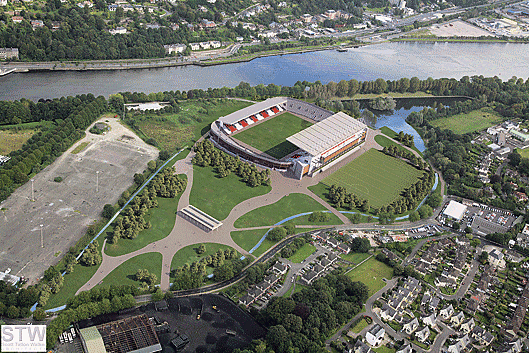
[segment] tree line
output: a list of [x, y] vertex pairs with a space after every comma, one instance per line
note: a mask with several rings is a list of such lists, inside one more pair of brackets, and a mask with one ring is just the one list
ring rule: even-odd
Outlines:
[[143, 192], [141, 196], [134, 198], [121, 215], [116, 218], [112, 235], [109, 240], [113, 244], [117, 244], [120, 238], [133, 239], [138, 235], [140, 231], [151, 227], [150, 221], [145, 221], [144, 217], [149, 209], [157, 207], [158, 203], [155, 197], [172, 198], [184, 190], [187, 184], [187, 180], [181, 178], [174, 174], [172, 168], [166, 168], [157, 175], [153, 179], [147, 188]]
[[251, 163], [241, 161], [239, 158], [232, 156], [220, 150], [215, 148], [212, 142], [208, 140], [204, 140], [204, 141], [196, 143], [194, 147], [195, 155], [192, 160], [193, 164], [203, 167], [211, 166], [215, 168], [219, 178], [224, 178], [231, 174], [232, 172], [241, 178], [249, 187], [256, 187], [262, 185], [270, 186], [270, 172], [267, 168], [259, 172], [255, 165]]

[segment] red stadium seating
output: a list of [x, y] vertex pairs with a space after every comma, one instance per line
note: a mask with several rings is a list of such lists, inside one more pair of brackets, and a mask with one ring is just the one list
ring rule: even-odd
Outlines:
[[238, 130], [233, 126], [231, 125], [226, 125], [229, 129], [231, 132], [234, 132]]
[[275, 113], [277, 114], [279, 111], [280, 110], [276, 107], [272, 107], [271, 110]]
[[260, 112], [260, 114], [265, 118], [269, 117], [268, 113], [265, 111]]
[[247, 127], [248, 125], [249, 124], [245, 121], [243, 120], [239, 122], [243, 127]]
[[256, 115], [252, 115], [250, 118], [255, 122], [259, 121], [258, 120], [255, 116]]

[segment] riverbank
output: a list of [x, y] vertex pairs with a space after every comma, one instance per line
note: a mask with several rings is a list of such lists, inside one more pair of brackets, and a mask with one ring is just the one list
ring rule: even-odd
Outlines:
[[518, 39], [509, 40], [500, 38], [482, 39], [453, 38], [433, 37], [400, 37], [398, 38], [393, 38], [388, 41], [393, 42], [414, 42], [433, 43], [442, 42], [465, 43], [503, 43], [524, 44], [528, 44], [529, 42], [524, 40]]
[[173, 57], [165, 58], [141, 59], [108, 60], [92, 61], [43, 62], [12, 62], [4, 63], [1, 70], [8, 71], [3, 75], [13, 72], [50, 71], [92, 71], [121, 70], [142, 69], [172, 67], [187, 66], [193, 65], [203, 67], [228, 64], [247, 62], [260, 58], [293, 54], [301, 54], [319, 51], [358, 48], [368, 43], [357, 43], [343, 46], [342, 44], [332, 45], [307, 46], [296, 48], [289, 48], [282, 50], [265, 51], [241, 56], [232, 56], [224, 58], [203, 60], [189, 60], [189, 58], [177, 58]]

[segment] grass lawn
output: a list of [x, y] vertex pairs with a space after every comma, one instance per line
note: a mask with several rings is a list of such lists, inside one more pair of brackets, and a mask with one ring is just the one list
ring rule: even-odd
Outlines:
[[375, 259], [375, 257], [373, 257], [361, 265], [346, 274], [354, 281], [358, 281], [362, 282], [368, 286], [369, 290], [369, 295], [371, 296], [385, 286], [385, 282], [381, 278], [391, 279], [393, 276], [393, 269], [385, 264]]
[[296, 282], [295, 288], [292, 294], [294, 294], [302, 291], [303, 289], [308, 288], [307, 286], [297, 283]]
[[448, 129], [457, 134], [461, 134], [484, 130], [503, 121], [502, 117], [490, 107], [486, 107], [466, 113], [459, 114], [452, 116], [431, 121], [430, 124], [441, 129]]
[[390, 92], [392, 93], [375, 94], [377, 93], [363, 94], [358, 94], [354, 95], [354, 99], [369, 99], [381, 97], [385, 97], [390, 96], [395, 98], [416, 97], [432, 97], [433, 95], [428, 93], [422, 92], [413, 92], [415, 93], [407, 92], [402, 93], [398, 92]]
[[370, 205], [377, 208], [389, 204], [399, 196], [402, 191], [415, 183], [423, 173], [405, 162], [396, 158], [387, 155], [375, 149], [371, 149], [334, 173], [323, 179], [321, 183], [309, 188], [312, 191], [326, 200], [331, 201], [326, 196], [331, 185], [341, 186], [346, 188], [347, 192], [351, 192], [364, 199], [368, 200]]
[[345, 260], [353, 263], [358, 264], [360, 263], [372, 255], [368, 253], [350, 253], [348, 254], [341, 254], [340, 257]]
[[291, 296], [294, 289], [294, 285], [292, 285], [288, 291], [283, 295], [283, 297], [287, 298], [291, 298], [289, 297]]
[[[393, 139], [397, 139], [398, 133], [386, 126], [384, 126], [379, 129], [381, 133]], [[380, 139], [378, 135], [376, 136], [375, 137], [375, 141], [378, 143], [383, 147], [390, 144], [396, 144], [391, 141], [392, 140], [384, 141], [384, 139]], [[417, 149], [415, 145], [411, 148], [415, 151], [421, 156], [423, 156], [423, 153]], [[404, 149], [402, 146], [397, 144], [401, 150]], [[378, 141], [377, 138], [379, 138], [379, 139]]]
[[137, 129], [134, 129], [142, 139], [154, 138], [162, 150], [173, 151], [185, 145], [191, 145], [202, 135], [208, 131], [211, 123], [220, 117], [231, 113], [251, 105], [252, 103], [233, 100], [221, 99], [214, 99], [201, 102], [197, 100], [187, 100], [179, 103], [180, 112], [176, 113], [151, 116], [148, 113], [145, 118], [135, 118]]
[[397, 143], [394, 142], [385, 136], [381, 135], [376, 135], [374, 139], [380, 146], [384, 147], [388, 147], [393, 145], [397, 146], [398, 150], [408, 152], [408, 150], [401, 145]]
[[[301, 213], [326, 210], [325, 207], [309, 196], [304, 194], [292, 193], [282, 198], [274, 204], [263, 206], [253, 210], [245, 214], [235, 221], [234, 226], [237, 228], [242, 228], [273, 225], [286, 218]], [[330, 221], [321, 223], [313, 223], [308, 221], [308, 216], [293, 220], [290, 222], [299, 225], [310, 225], [343, 224], [334, 214], [330, 214]]]
[[[52, 294], [44, 309], [51, 309], [66, 304], [68, 299], [74, 297], [76, 292], [97, 272], [99, 266], [86, 267], [79, 264], [75, 264], [73, 273], [64, 275], [64, 285], [57, 294]], [[104, 243], [100, 238], [98, 242], [100, 252]]]
[[286, 140], [286, 138], [312, 125], [311, 123], [287, 112], [281, 114], [256, 125], [246, 129], [234, 136], [237, 139], [262, 151], [275, 158], [280, 159], [299, 148]]
[[78, 145], [71, 153], [73, 154], [77, 154], [84, 150], [88, 145], [90, 143], [85, 141]]
[[367, 321], [363, 318], [357, 322], [355, 326], [351, 328], [352, 332], [356, 333], [356, 334], [360, 333], [363, 329], [367, 327], [368, 325]]
[[393, 348], [389, 348], [385, 346], [382, 346], [378, 348], [373, 348], [373, 351], [379, 353], [395, 353], [396, 351], [397, 350]]
[[224, 178], [218, 178], [213, 172], [211, 167], [201, 167], [194, 165], [193, 184], [190, 195], [190, 203], [201, 210], [219, 220], [224, 220], [229, 214], [234, 206], [247, 199], [266, 194], [271, 191], [271, 186], [248, 187], [238, 176], [233, 173]]
[[309, 243], [305, 243], [302, 247], [295, 252], [289, 259], [291, 261], [295, 263], [300, 263], [304, 260], [316, 250], [315, 246], [314, 246]]
[[157, 280], [156, 284], [160, 283], [162, 260], [162, 254], [155, 252], [143, 254], [134, 257], [121, 264], [105, 277], [99, 285], [102, 286], [107, 286], [112, 284], [117, 285], [134, 285], [139, 286], [141, 283], [133, 279], [138, 269], [147, 269], [149, 273], [153, 273], [157, 276]]
[[[250, 251], [259, 241], [266, 233], [269, 229], [257, 229], [253, 230], [234, 231], [230, 234], [233, 240], [240, 246], [245, 250]], [[258, 257], [264, 253], [274, 245], [278, 242], [271, 241], [266, 238], [261, 244], [252, 254], [253, 256]], [[296, 231], [297, 234], [307, 232], [314, 230], [319, 228], [297, 228]]]
[[[182, 266], [186, 263], [190, 264], [203, 258], [216, 253], [220, 249], [224, 250], [232, 248], [226, 245], [214, 243], [204, 243], [206, 247], [206, 252], [202, 254], [197, 254], [196, 250], [200, 244], [196, 244], [190, 245], [179, 250], [177, 252], [174, 256], [171, 263], [171, 270]], [[206, 269], [208, 274], [213, 273], [213, 268], [208, 266]], [[237, 255], [240, 257], [240, 254]]]
[[517, 149], [517, 151], [521, 156], [521, 157], [525, 158], [529, 158], [529, 148], [525, 148], [527, 149]]
[[38, 130], [32, 129], [28, 129], [19, 131], [9, 130], [0, 130], [0, 155], [8, 155], [10, 152], [19, 150], [27, 140], [33, 136]]
[[[158, 204], [157, 208], [150, 209], [145, 217], [145, 221], [150, 221], [151, 225], [149, 229], [142, 230], [135, 239], [127, 239], [123, 238], [119, 240], [117, 244], [106, 244], [105, 253], [110, 256], [118, 256], [138, 250], [149, 244], [162, 239], [169, 235], [175, 224], [177, 208], [181, 192], [174, 198], [165, 198], [157, 197]], [[180, 175], [180, 177], [185, 177], [185, 175]]]

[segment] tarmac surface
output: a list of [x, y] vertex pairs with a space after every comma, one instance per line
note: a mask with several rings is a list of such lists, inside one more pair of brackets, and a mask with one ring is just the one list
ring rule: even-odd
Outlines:
[[[133, 175], [144, 170], [147, 166], [147, 162], [157, 158], [158, 152], [154, 147], [148, 145], [113, 118], [103, 118], [98, 121], [107, 120], [112, 129], [104, 135], [96, 135], [86, 132], [86, 137], [77, 142], [50, 165], [34, 177], [34, 182], [29, 181], [14, 192], [8, 199], [1, 203], [0, 207], [7, 209], [0, 217], [0, 272], [11, 268], [11, 273], [18, 276], [24, 276], [34, 283], [50, 265], [54, 265], [86, 232], [87, 226], [99, 219], [104, 204], [117, 202], [122, 192], [133, 183]], [[83, 142], [89, 143], [78, 155], [70, 153]], [[55, 182], [54, 177], [63, 177], [63, 182]], [[32, 183], [34, 188], [32, 202]]]

